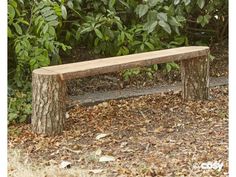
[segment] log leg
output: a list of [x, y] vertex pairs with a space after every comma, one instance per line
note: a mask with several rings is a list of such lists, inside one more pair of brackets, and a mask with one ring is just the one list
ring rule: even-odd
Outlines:
[[60, 79], [59, 75], [43, 69], [38, 69], [33, 71], [32, 80], [32, 128], [34, 132], [50, 136], [56, 135], [62, 133], [63, 129], [64, 122], [65, 116], [65, 103], [66, 87], [65, 82]]
[[189, 99], [193, 100], [200, 99], [208, 99], [209, 93], [209, 60], [208, 56], [204, 56], [202, 57], [194, 58], [186, 60], [181, 61], [181, 69], [182, 89], [182, 97], [185, 99]]

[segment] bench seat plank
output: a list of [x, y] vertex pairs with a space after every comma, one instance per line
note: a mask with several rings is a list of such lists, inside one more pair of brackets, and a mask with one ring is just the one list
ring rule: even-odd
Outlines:
[[51, 71], [54, 74], [59, 74], [62, 80], [66, 80], [85, 77], [95, 75], [119, 71], [130, 68], [135, 67], [148, 66], [148, 65], [164, 63], [174, 61], [178, 61], [197, 57], [206, 56], [209, 51], [209, 47], [197, 46], [191, 46], [189, 47], [182, 47], [157, 51], [148, 52], [142, 53], [123, 56], [104, 58], [87, 61], [67, 64], [53, 66], [45, 67], [33, 71], [35, 72], [33, 73], [42, 74], [50, 73], [47, 71]]

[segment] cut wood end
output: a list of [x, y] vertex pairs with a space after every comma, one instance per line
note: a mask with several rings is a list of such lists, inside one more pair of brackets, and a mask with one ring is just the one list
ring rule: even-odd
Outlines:
[[186, 48], [199, 49], [197, 50], [203, 49], [201, 50], [208, 49], [210, 48], [207, 46], [186, 46], [188, 47], [184, 47]]
[[42, 75], [50, 75], [48, 76], [53, 75], [59, 75], [59, 73], [57, 73], [54, 71], [49, 70], [42, 68], [37, 69], [33, 70], [33, 74]]
[[[181, 47], [178, 49], [182, 49], [187, 51], [185, 52], [189, 51], [193, 51], [191, 52], [197, 51], [202, 52], [206, 52], [206, 55], [210, 50], [211, 49], [207, 46], [184, 46], [186, 47]], [[175, 49], [174, 47], [173, 49]]]

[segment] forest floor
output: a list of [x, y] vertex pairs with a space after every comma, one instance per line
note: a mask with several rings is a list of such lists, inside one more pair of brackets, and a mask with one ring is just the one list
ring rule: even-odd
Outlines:
[[[80, 105], [68, 111], [65, 130], [62, 135], [53, 137], [44, 137], [32, 133], [29, 124], [13, 125], [9, 127], [8, 132], [8, 170], [9, 176], [24, 177], [35, 177], [40, 176], [45, 177], [62, 176], [66, 177], [89, 176], [117, 176], [121, 177], [132, 176], [228, 176], [228, 86], [218, 86], [210, 89], [211, 100], [201, 101], [182, 101], [180, 92], [168, 92], [118, 100], [111, 100], [89, 106], [84, 106]], [[216, 49], [215, 52], [216, 59], [211, 62], [211, 76], [228, 76], [228, 66], [227, 49], [223, 52]], [[94, 91], [106, 90], [96, 86], [103, 81], [102, 76], [93, 78], [89, 80], [84, 79], [84, 85], [78, 90], [70, 92], [77, 94], [85, 92], [88, 85], [94, 85]], [[146, 82], [146, 86], [150, 86], [154, 83], [142, 77], [131, 80], [129, 85], [123, 81], [123, 87], [135, 87], [142, 82]], [[61, 168], [62, 162], [66, 162], [70, 163], [67, 169]], [[170, 81], [175, 81], [179, 76], [173, 72]], [[164, 78], [163, 83], [170, 82]], [[171, 77], [167, 74], [163, 77]], [[208, 167], [215, 167], [210, 169], [205, 169]]]

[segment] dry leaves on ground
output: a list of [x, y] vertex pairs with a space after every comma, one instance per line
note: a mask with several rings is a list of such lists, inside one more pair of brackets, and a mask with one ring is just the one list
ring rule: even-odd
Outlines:
[[[58, 165], [63, 161], [68, 161], [73, 164], [70, 169], [78, 167], [94, 174], [109, 176], [227, 176], [228, 172], [228, 88], [225, 86], [211, 89], [211, 100], [201, 101], [182, 101], [180, 93], [171, 93], [159, 94], [119, 100], [111, 100], [105, 103], [87, 107], [78, 106], [68, 112], [69, 117], [66, 121], [66, 125], [65, 130], [62, 135], [54, 137], [43, 137], [32, 133], [30, 129], [30, 125], [13, 126], [9, 128], [9, 149], [20, 149], [27, 154], [34, 162], [45, 166], [53, 164]], [[208, 162], [218, 162], [223, 164], [222, 170], [212, 169], [202, 169], [201, 165]], [[104, 158], [106, 162], [100, 162]]]

